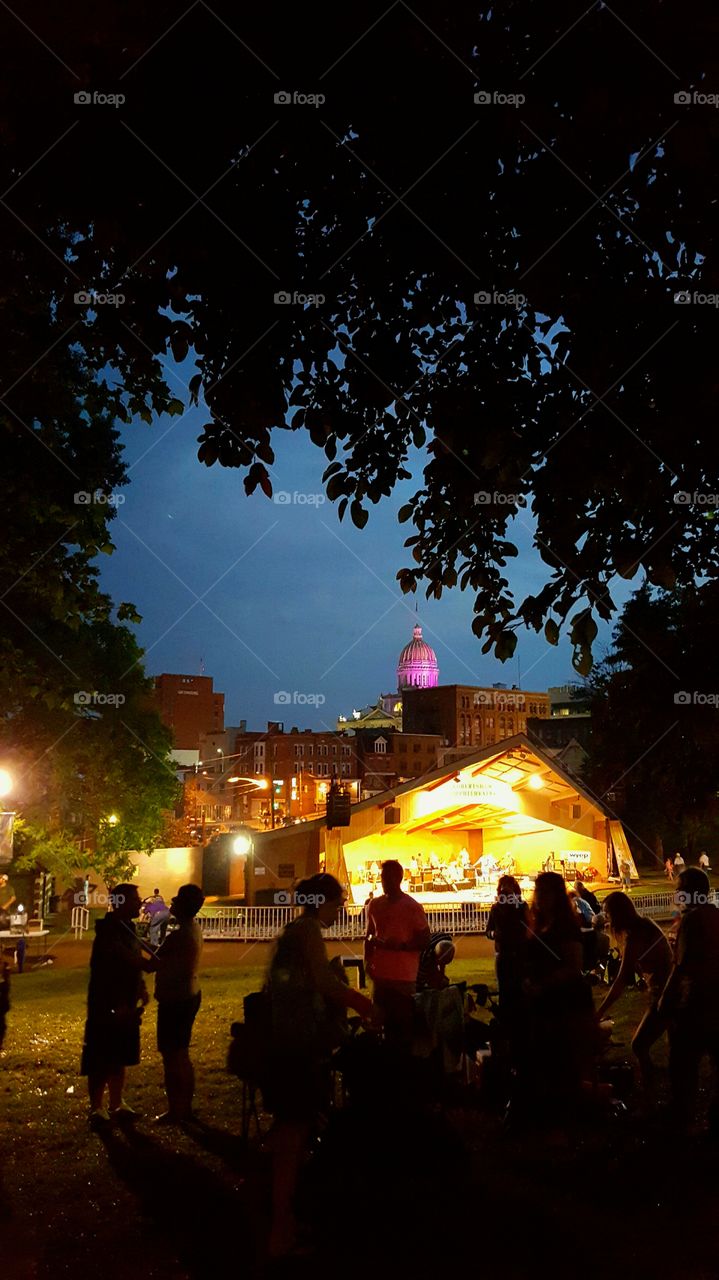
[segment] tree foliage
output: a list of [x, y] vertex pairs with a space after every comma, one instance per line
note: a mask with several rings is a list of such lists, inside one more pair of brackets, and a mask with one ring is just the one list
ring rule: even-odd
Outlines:
[[[181, 8], [167, 0], [58, 6], [28, 0], [20, 21], [7, 6], [0, 17], [7, 72], [0, 97], [4, 341], [2, 427], [11, 457], [8, 500], [39, 524], [44, 556], [27, 581], [51, 616], [73, 617], [98, 608], [92, 571], [72, 551], [107, 547], [107, 508], [73, 503], [75, 488], [108, 492], [123, 480], [114, 424], [202, 403], [208, 416], [198, 444], [201, 462], [239, 468], [247, 492], [271, 493], [276, 431], [304, 431], [325, 456], [327, 494], [359, 528], [400, 479], [423, 472], [400, 517], [413, 526], [399, 585], [436, 596], [457, 584], [475, 593], [475, 634], [502, 659], [512, 655], [519, 626], [542, 629], [552, 645], [567, 626], [578, 672], [586, 673], [597, 620], [612, 617], [611, 583], [641, 573], [664, 588], [717, 574], [716, 529], [702, 518], [701, 498], [719, 490], [715, 306], [673, 301], [679, 291], [717, 293], [715, 167], [719, 114], [710, 104], [674, 98], [719, 87], [716, 7], [701, 0], [688, 11], [675, 0], [578, 8], [567, 0], [439, 7], [426, 2], [333, 7], [315, 15], [271, 3], [239, 9], [227, 0]], [[512, 518], [529, 523], [546, 569], [533, 594], [517, 599], [511, 585]], [[30, 565], [23, 517], [4, 573]], [[78, 305], [77, 290], [124, 296], [121, 304]], [[167, 369], [190, 355], [197, 369], [183, 389]], [[119, 106], [73, 100], [82, 91], [125, 95]], [[323, 103], [276, 100], [277, 92], [323, 95]]]
[[711, 583], [698, 590], [653, 591], [644, 586], [630, 598], [615, 629], [613, 649], [592, 674], [592, 734], [585, 776], [593, 790], [604, 798], [624, 821], [638, 855], [650, 859], [680, 847], [696, 855], [704, 843], [716, 845], [719, 828], [719, 586]]
[[149, 851], [158, 843], [166, 818], [178, 799], [179, 788], [170, 758], [171, 740], [151, 701], [152, 684], [142, 670], [140, 649], [128, 627], [110, 621], [83, 623], [66, 635], [64, 647], [56, 646], [67, 674], [64, 681], [54, 670], [55, 653], [46, 655], [47, 678], [57, 690], [52, 706], [43, 698], [17, 700], [0, 722], [0, 753], [16, 779], [13, 799], [23, 816], [15, 846], [23, 865], [41, 864], [55, 875], [92, 867], [110, 881], [128, 872], [128, 851]]

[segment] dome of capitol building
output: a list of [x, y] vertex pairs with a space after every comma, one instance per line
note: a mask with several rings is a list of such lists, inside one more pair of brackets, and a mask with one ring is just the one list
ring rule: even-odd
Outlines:
[[438, 661], [435, 652], [422, 638], [422, 627], [418, 624], [414, 626], [412, 640], [405, 646], [400, 655], [397, 668], [398, 691], [414, 687], [421, 688], [434, 687], [438, 685], [439, 673]]

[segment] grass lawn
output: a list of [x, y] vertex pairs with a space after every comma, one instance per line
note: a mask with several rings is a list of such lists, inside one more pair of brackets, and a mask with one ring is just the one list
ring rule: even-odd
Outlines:
[[[88, 1131], [85, 1082], [78, 1074], [87, 973], [81, 966], [37, 971], [14, 977], [5, 1051], [0, 1056], [1, 1129], [0, 1274], [3, 1279], [101, 1275], [103, 1280], [140, 1276], [163, 1280], [255, 1273], [255, 1242], [263, 1237], [267, 1216], [268, 1160], [256, 1142], [245, 1152], [240, 1142], [240, 1087], [224, 1070], [230, 1023], [241, 1014], [243, 996], [261, 984], [265, 958], [257, 948], [241, 965], [209, 963], [202, 976], [203, 1002], [196, 1026], [197, 1108], [209, 1126], [201, 1138], [140, 1123], [135, 1134], [117, 1133], [105, 1141]], [[550, 1275], [593, 1276], [592, 1243], [601, 1237], [601, 1275], [633, 1267], [633, 1278], [644, 1275], [637, 1260], [646, 1239], [653, 1266], [662, 1263], [677, 1276], [716, 1277], [716, 1267], [703, 1271], [703, 1247], [716, 1177], [714, 1170], [647, 1143], [642, 1132], [604, 1127], [577, 1138], [576, 1148], [556, 1158], [533, 1138], [505, 1138], [494, 1116], [464, 1110], [450, 1115], [451, 1145], [445, 1149], [425, 1119], [415, 1121], [420, 1154], [390, 1188], [403, 1200], [398, 1222], [403, 1240], [421, 1241], [425, 1231], [446, 1259], [466, 1239], [467, 1259], [478, 1270], [480, 1255], [505, 1277], [525, 1276], [546, 1248], [557, 1254]], [[371, 1195], [381, 1187], [382, 1167], [389, 1156], [398, 1161], [390, 1136], [370, 1129], [347, 1140], [321, 1195], [332, 1221], [328, 1237], [343, 1249], [313, 1265], [346, 1276], [360, 1270], [364, 1244], [375, 1238], [383, 1212]], [[142, 1064], [129, 1073], [128, 1099], [148, 1119], [164, 1109], [160, 1061], [154, 1046], [154, 1007], [144, 1017]], [[689, 1177], [697, 1188], [684, 1212], [705, 1222], [692, 1247], [698, 1251], [694, 1266], [682, 1269], [682, 1250], [690, 1247], [671, 1235], [679, 1179]], [[482, 955], [463, 955], [451, 968], [454, 978], [492, 982], [492, 961], [485, 945]], [[615, 1033], [621, 1058], [645, 999], [630, 992], [620, 1007]], [[368, 1180], [356, 1161], [371, 1144], [380, 1170]], [[511, 1222], [522, 1223], [508, 1240], [501, 1228]], [[442, 1207], [448, 1194], [456, 1210], [456, 1219]], [[420, 1260], [419, 1275], [431, 1265]]]

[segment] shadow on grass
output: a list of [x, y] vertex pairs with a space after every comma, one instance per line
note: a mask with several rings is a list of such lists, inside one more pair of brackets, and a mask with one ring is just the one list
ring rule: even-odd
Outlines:
[[[166, 1238], [168, 1252], [179, 1258], [189, 1277], [205, 1280], [209, 1274], [228, 1274], [239, 1269], [251, 1275], [256, 1267], [264, 1219], [261, 1169], [253, 1168], [251, 1180], [246, 1177], [248, 1160], [239, 1140], [220, 1130], [210, 1130], [216, 1137], [217, 1154], [221, 1154], [235, 1173], [233, 1182], [227, 1181], [187, 1154], [155, 1138], [128, 1127], [121, 1131], [111, 1131], [101, 1135], [112, 1169], [137, 1198], [143, 1219], [150, 1227], [147, 1239], [156, 1255], [162, 1238]], [[227, 1140], [220, 1145], [218, 1134]]]

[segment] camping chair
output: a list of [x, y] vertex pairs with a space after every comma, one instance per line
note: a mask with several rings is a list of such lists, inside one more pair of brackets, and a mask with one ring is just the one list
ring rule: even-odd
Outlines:
[[251, 1124], [254, 1118], [256, 1132], [260, 1133], [260, 1122], [257, 1104], [257, 1095], [263, 1078], [270, 1033], [271, 1012], [268, 993], [264, 991], [249, 994], [243, 1001], [244, 1021], [232, 1023], [231, 1038], [227, 1061], [227, 1069], [239, 1078], [242, 1085], [242, 1139], [247, 1142]]

